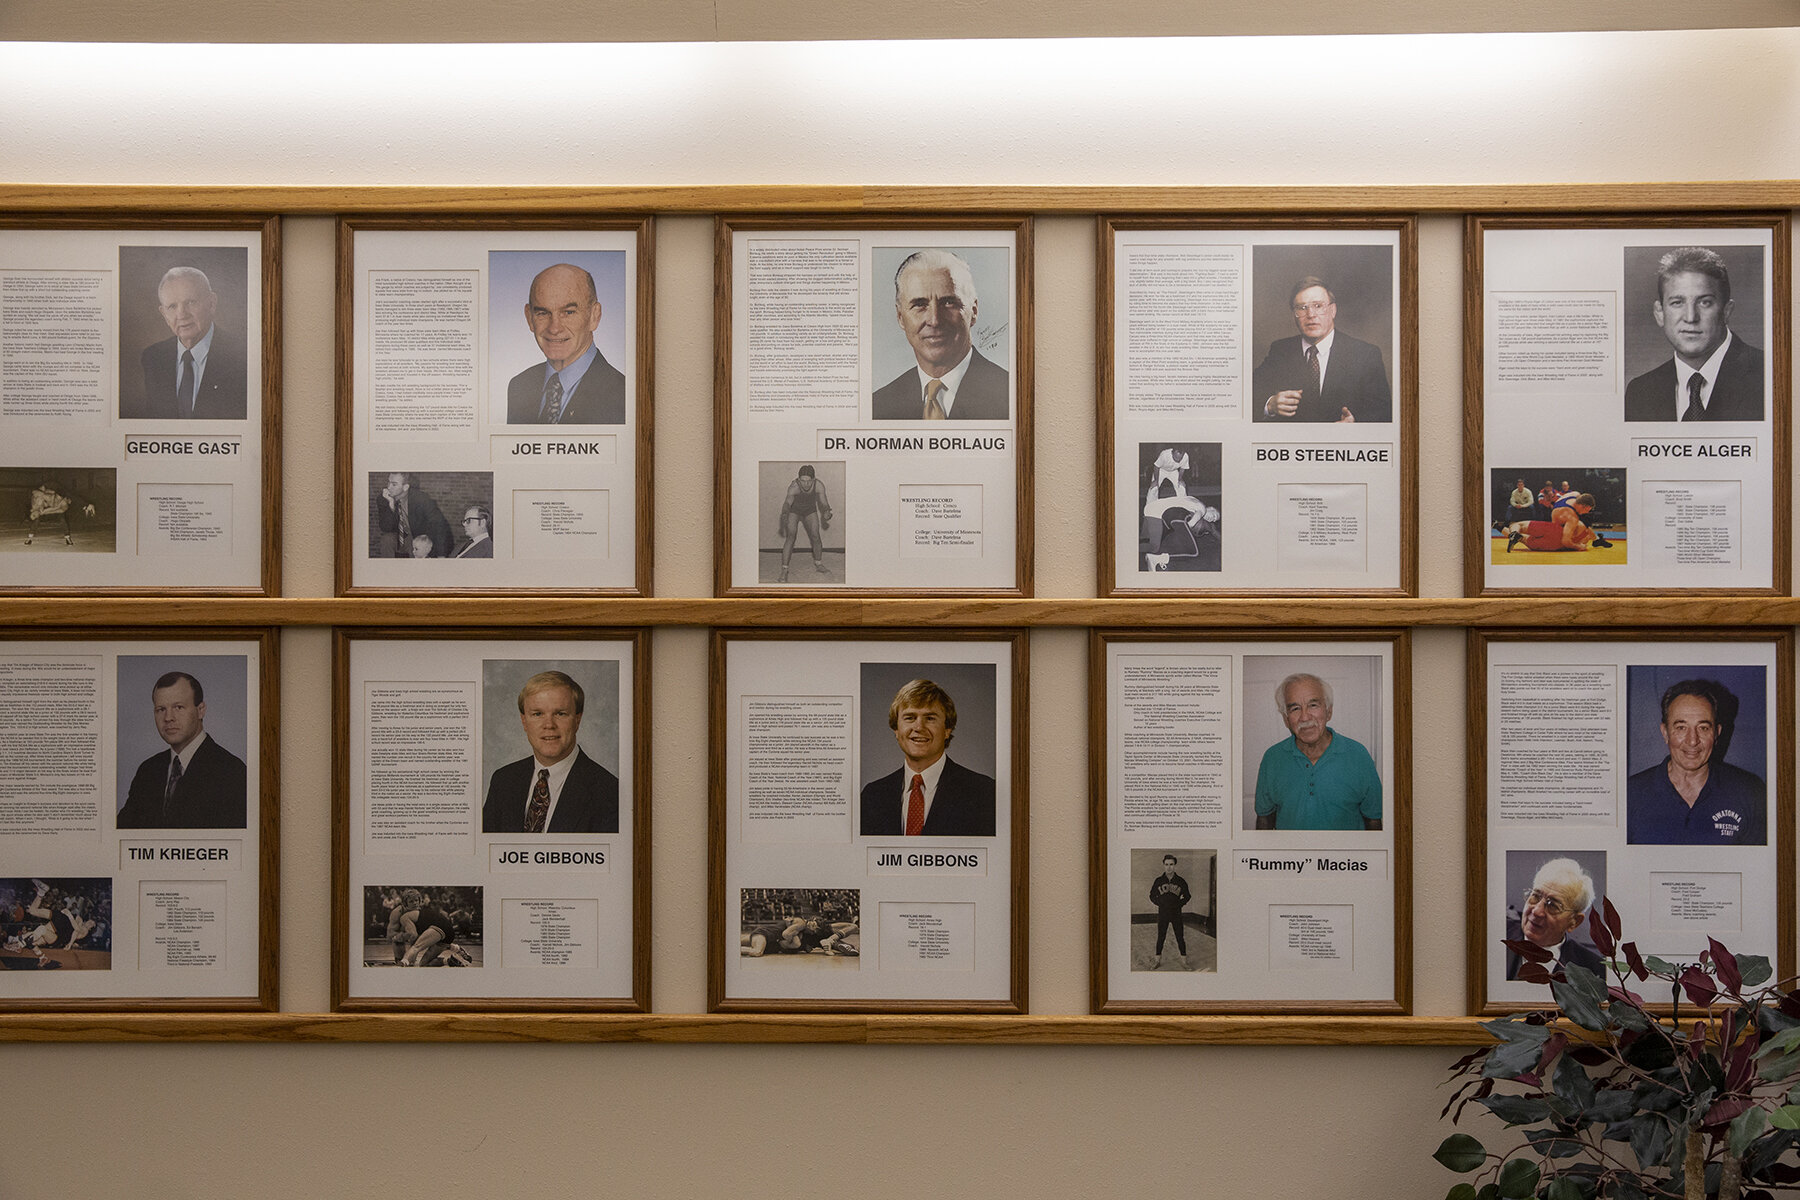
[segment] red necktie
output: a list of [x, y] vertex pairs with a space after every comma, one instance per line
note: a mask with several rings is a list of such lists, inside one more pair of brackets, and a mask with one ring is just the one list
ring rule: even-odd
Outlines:
[[914, 774], [908, 796], [905, 831], [906, 836], [919, 836], [922, 832], [925, 819], [925, 802], [922, 775]]
[[545, 831], [545, 824], [551, 800], [548, 782], [548, 770], [540, 768], [531, 796], [522, 832], [529, 833], [541, 833]]

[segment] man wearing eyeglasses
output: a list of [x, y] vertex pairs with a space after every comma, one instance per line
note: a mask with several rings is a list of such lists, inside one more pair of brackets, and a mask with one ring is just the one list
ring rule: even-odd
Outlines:
[[484, 505], [476, 505], [468, 508], [462, 520], [463, 534], [472, 540], [454, 556], [458, 558], [493, 558], [493, 543], [491, 537], [491, 514]]
[[1334, 293], [1323, 280], [1308, 275], [1290, 290], [1290, 303], [1299, 336], [1275, 340], [1253, 375], [1253, 419], [1259, 422], [1391, 422], [1393, 397], [1379, 349], [1335, 328], [1337, 309]]
[[[1596, 951], [1570, 936], [1585, 920], [1594, 898], [1593, 877], [1571, 858], [1555, 858], [1541, 865], [1524, 897], [1520, 918], [1507, 921], [1506, 940], [1523, 941], [1555, 953], [1559, 962], [1579, 966], [1605, 977], [1604, 963]], [[1516, 980], [1523, 960], [1519, 954], [1508, 950], [1506, 979]], [[1544, 965], [1553, 971], [1554, 963]]]

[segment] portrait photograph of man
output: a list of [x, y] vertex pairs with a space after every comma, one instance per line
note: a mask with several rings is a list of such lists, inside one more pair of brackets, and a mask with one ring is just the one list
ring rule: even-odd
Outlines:
[[1388, 246], [1340, 244], [1254, 246], [1252, 262], [1253, 307], [1251, 356], [1256, 359], [1249, 402], [1253, 421], [1269, 423], [1384, 423], [1393, 421], [1393, 362], [1397, 316], [1394, 307], [1395, 252]]
[[247, 701], [249, 678], [246, 658], [234, 655], [120, 655], [117, 661], [117, 829], [245, 829], [248, 813], [248, 769], [243, 756], [249, 746]]
[[482, 671], [482, 770], [488, 781], [480, 817], [483, 834], [583, 834], [620, 832], [620, 669], [618, 661], [570, 661], [484, 660]]
[[1686, 246], [1625, 246], [1622, 312], [1625, 366], [1624, 419], [1629, 422], [1762, 421], [1765, 413], [1765, 358], [1764, 249], [1757, 245]]
[[[626, 348], [632, 335], [626, 307], [626, 254], [622, 251], [505, 251], [489, 251], [489, 324], [490, 394], [497, 403], [489, 419], [511, 425], [622, 426], [627, 418]], [[496, 407], [503, 395], [504, 409]]]
[[260, 352], [260, 330], [248, 329], [248, 249], [241, 247], [119, 247], [119, 416], [123, 419], [160, 420], [244, 420], [248, 412], [248, 355]]
[[1010, 280], [1011, 251], [1001, 247], [877, 248], [873, 253], [874, 295], [870, 301], [873, 379], [883, 382], [873, 391], [871, 414], [873, 420], [1007, 420], [1012, 413]]
[[863, 663], [860, 682], [860, 816], [857, 833], [865, 837], [955, 836], [994, 837], [997, 830], [996, 760], [998, 730], [996, 668], [990, 663]]
[[1377, 764], [1388, 717], [1381, 693], [1380, 659], [1362, 655], [1245, 655], [1243, 661], [1243, 755], [1244, 771], [1243, 828], [1247, 830], [1332, 831], [1381, 831], [1386, 811], [1384, 787]]
[[[1591, 916], [1599, 912], [1606, 881], [1606, 854], [1602, 851], [1506, 851], [1505, 940], [1526, 942], [1554, 953], [1557, 961], [1544, 964], [1549, 971], [1559, 964], [1572, 964], [1604, 976], [1604, 961], [1593, 945], [1589, 933]], [[1505, 979], [1516, 981], [1524, 956], [1507, 949]]]
[[379, 471], [368, 473], [367, 485], [370, 491], [367, 553], [370, 558], [460, 558], [493, 556], [492, 513], [494, 484], [492, 472], [460, 471], [425, 472]]
[[1627, 668], [1627, 756], [1626, 811], [1628, 845], [1767, 845], [1767, 745], [1766, 669], [1759, 665], [1704, 666], [1632, 665]]

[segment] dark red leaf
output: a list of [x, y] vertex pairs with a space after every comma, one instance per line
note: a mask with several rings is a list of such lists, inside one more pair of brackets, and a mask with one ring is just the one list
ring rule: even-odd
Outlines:
[[1603, 958], [1610, 960], [1615, 956], [1616, 943], [1612, 935], [1602, 922], [1590, 922], [1589, 928], [1593, 941]]
[[1700, 1007], [1710, 1007], [1719, 995], [1710, 978], [1698, 965], [1692, 965], [1682, 972], [1678, 980], [1691, 1002]]
[[1507, 949], [1520, 956], [1527, 963], [1548, 963], [1556, 957], [1553, 952], [1528, 941], [1507, 939], [1503, 943]]
[[1715, 1102], [1702, 1119], [1701, 1124], [1704, 1128], [1725, 1125], [1747, 1109], [1753, 1106], [1753, 1102], [1748, 1098], [1739, 1096], [1727, 1096]]
[[1610, 986], [1608, 990], [1609, 999], [1615, 1002], [1623, 1002], [1637, 1008], [1642, 1009], [1644, 1002], [1641, 995], [1619, 986]]
[[1525, 962], [1519, 968], [1517, 974], [1518, 979], [1525, 982], [1548, 985], [1552, 980], [1552, 975], [1542, 964], [1531, 962]]
[[1546, 1040], [1539, 1058], [1536, 1070], [1538, 1074], [1542, 1075], [1568, 1045], [1568, 1039], [1563, 1033], [1558, 1033]]
[[1602, 923], [1606, 928], [1615, 942], [1622, 936], [1622, 921], [1617, 911], [1612, 904], [1609, 897], [1602, 896]]
[[1515, 1081], [1529, 1087], [1540, 1087], [1543, 1081], [1541, 1077], [1535, 1073], [1529, 1072], [1522, 1073], [1514, 1077]]
[[1723, 945], [1709, 937], [1709, 948], [1717, 977], [1728, 993], [1736, 996], [1741, 988], [1742, 978], [1735, 956]]
[[1642, 982], [1649, 978], [1649, 973], [1634, 942], [1626, 942], [1621, 948], [1627, 962], [1637, 979]]
[[1697, 1062], [1705, 1052], [1707, 1027], [1703, 1021], [1696, 1021], [1688, 1040], [1688, 1048], [1689, 1056]]

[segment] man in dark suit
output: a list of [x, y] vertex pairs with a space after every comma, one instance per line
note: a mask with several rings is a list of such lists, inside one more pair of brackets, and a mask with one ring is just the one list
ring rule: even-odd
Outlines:
[[[1594, 950], [1570, 936], [1584, 922], [1595, 898], [1593, 877], [1572, 858], [1555, 858], [1541, 865], [1523, 899], [1522, 918], [1507, 921], [1506, 940], [1525, 941], [1554, 953], [1560, 962], [1577, 965], [1605, 977], [1604, 962]], [[1523, 956], [1508, 949], [1506, 979], [1516, 980]], [[1554, 971], [1555, 962], [1544, 965]]]
[[1336, 305], [1334, 292], [1320, 279], [1310, 276], [1299, 281], [1290, 291], [1290, 302], [1299, 336], [1275, 340], [1253, 375], [1253, 420], [1260, 422], [1391, 422], [1392, 396], [1388, 376], [1378, 348], [1335, 329]]
[[195, 677], [184, 672], [168, 672], [158, 679], [152, 689], [153, 715], [158, 734], [171, 749], [148, 757], [137, 769], [116, 822], [118, 829], [246, 829], [247, 771], [245, 763], [204, 733], [205, 706], [203, 687]]
[[908, 256], [897, 270], [895, 284], [896, 317], [915, 355], [916, 365], [872, 394], [872, 418], [878, 420], [957, 419], [1006, 420], [1010, 411], [1009, 373], [973, 347], [970, 330], [977, 324], [978, 300], [972, 271], [965, 260], [948, 250], [926, 249]]
[[954, 700], [931, 680], [917, 679], [906, 684], [891, 702], [888, 721], [905, 761], [899, 769], [868, 784], [861, 792], [860, 833], [864, 836], [994, 836], [996, 831], [996, 784], [993, 778], [957, 764], [946, 756], [947, 744], [953, 739], [957, 718]]
[[468, 508], [463, 519], [463, 533], [472, 540], [454, 556], [460, 558], [493, 558], [493, 543], [491, 537], [491, 513], [485, 505], [476, 505]]
[[243, 343], [214, 324], [217, 299], [205, 274], [195, 267], [177, 265], [164, 274], [158, 288], [159, 311], [174, 336], [142, 351], [143, 396], [140, 407], [119, 414], [125, 419], [244, 419], [246, 415], [246, 355]]
[[397, 472], [389, 474], [387, 487], [376, 495], [374, 504], [378, 525], [382, 532], [396, 534], [393, 558], [414, 558], [414, 540], [422, 535], [430, 539], [429, 558], [451, 558], [454, 542], [448, 522], [434, 498], [413, 487], [413, 477], [410, 473]]
[[576, 740], [584, 708], [584, 691], [574, 679], [561, 671], [545, 671], [528, 678], [517, 697], [522, 725], [534, 754], [501, 767], [492, 774], [482, 814], [483, 833], [619, 833], [619, 784], [616, 776], [582, 752]]
[[1686, 246], [1665, 253], [1658, 262], [1658, 297], [1653, 306], [1653, 318], [1675, 351], [1670, 360], [1628, 382], [1624, 397], [1625, 421], [1761, 421], [1764, 415], [1764, 362], [1762, 350], [1748, 343], [1728, 325], [1733, 306], [1726, 263], [1714, 250]]
[[556, 264], [535, 276], [523, 313], [547, 361], [525, 369], [508, 382], [508, 424], [592, 425], [598, 424], [622, 425], [625, 421], [625, 378], [599, 352], [593, 337], [603, 313], [592, 274], [571, 264]]

